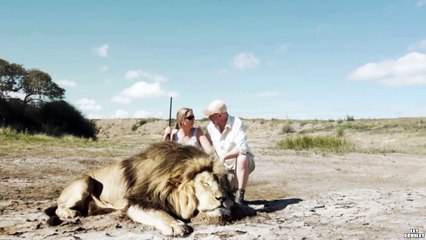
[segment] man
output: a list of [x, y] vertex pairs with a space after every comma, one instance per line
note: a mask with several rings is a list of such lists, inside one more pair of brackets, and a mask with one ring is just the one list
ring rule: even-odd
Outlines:
[[234, 180], [234, 188], [236, 188], [235, 197], [235, 201], [239, 203], [244, 203], [244, 196], [246, 187], [248, 180], [249, 174], [255, 169], [254, 156], [251, 152], [247, 143], [247, 138], [244, 127], [241, 120], [238, 118], [228, 114], [226, 104], [221, 100], [213, 100], [210, 104], [203, 112], [211, 121], [207, 127], [206, 136], [212, 143], [213, 147], [218, 158], [225, 166], [227, 169], [235, 175]]

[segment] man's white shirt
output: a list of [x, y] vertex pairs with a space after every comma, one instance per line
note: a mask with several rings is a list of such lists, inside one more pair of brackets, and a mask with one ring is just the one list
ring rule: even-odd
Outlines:
[[218, 155], [219, 159], [223, 159], [224, 155], [228, 152], [234, 149], [235, 146], [237, 146], [239, 150], [240, 154], [246, 155], [250, 150], [247, 143], [247, 138], [244, 126], [241, 120], [237, 117], [229, 115], [223, 132], [220, 133], [219, 127], [210, 122], [207, 128], [207, 132], [211, 139], [216, 153]]

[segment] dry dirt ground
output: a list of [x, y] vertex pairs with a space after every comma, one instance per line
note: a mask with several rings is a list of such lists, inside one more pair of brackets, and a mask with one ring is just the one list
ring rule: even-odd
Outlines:
[[[390, 131], [347, 131], [346, 136], [363, 150], [340, 154], [305, 151], [280, 150], [276, 146], [277, 141], [303, 131], [315, 134], [334, 131], [336, 123], [302, 123], [267, 120], [247, 120], [249, 141], [256, 156], [256, 169], [250, 177], [246, 198], [250, 206], [257, 211], [257, 215], [223, 226], [208, 225], [197, 222], [191, 223], [195, 231], [185, 239], [404, 239], [404, 234], [412, 232], [426, 233], [426, 131], [419, 129], [397, 127], [401, 124], [398, 120]], [[59, 143], [6, 141], [0, 138], [0, 239], [165, 239], [155, 229], [134, 223], [116, 213], [75, 219], [56, 227], [46, 226], [47, 217], [42, 210], [53, 205], [61, 190], [71, 179], [89, 169], [123, 159], [143, 149], [150, 143], [160, 140], [162, 132], [167, 123], [163, 121], [152, 122], [132, 131], [135, 120], [101, 120], [96, 123], [100, 130], [98, 143], [76, 143], [63, 141]], [[204, 127], [206, 122], [196, 122]], [[290, 127], [292, 131], [282, 132]]]

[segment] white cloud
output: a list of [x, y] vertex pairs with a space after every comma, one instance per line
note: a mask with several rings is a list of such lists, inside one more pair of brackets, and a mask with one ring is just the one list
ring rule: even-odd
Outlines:
[[106, 119], [106, 117], [102, 115], [89, 113], [87, 116], [87, 118], [92, 119]]
[[113, 118], [127, 118], [128, 116], [128, 112], [123, 110], [118, 109], [118, 111], [117, 109]]
[[138, 111], [134, 113], [133, 117], [136, 118], [161, 118], [163, 114], [160, 112], [155, 113], [151, 112], [149, 112], [141, 110], [142, 111]]
[[125, 74], [125, 78], [131, 80], [138, 79], [140, 78], [140, 74], [138, 70], [129, 70], [131, 71], [127, 71]]
[[171, 96], [176, 96], [178, 93], [171, 91], [169, 92], [162, 89], [159, 82], [149, 83], [142, 81], [134, 83], [131, 87], [127, 88], [122, 91], [117, 95], [112, 98], [112, 101], [115, 102], [125, 104], [130, 103], [136, 99], [144, 99], [160, 97]]
[[125, 73], [125, 78], [130, 80], [134, 80], [144, 78], [151, 81], [160, 82], [164, 82], [168, 80], [168, 78], [164, 76], [156, 74], [153, 74], [147, 71], [145, 71], [138, 69], [140, 70], [130, 70]]
[[425, 39], [423, 40], [422, 40], [418, 42], [411, 44], [408, 49], [411, 51], [420, 50], [426, 49], [426, 39]]
[[161, 89], [161, 88], [160, 84], [156, 82], [154, 83], [149, 83], [141, 81], [134, 84], [129, 88], [126, 89], [122, 91], [123, 96], [126, 96], [130, 98], [149, 98], [158, 97], [166, 95], [165, 91]]
[[102, 106], [98, 104], [97, 104], [95, 100], [86, 98], [81, 98], [83, 99], [80, 99], [75, 102], [78, 108], [84, 111], [98, 111], [102, 110]]
[[426, 0], [416, 0], [416, 5], [420, 7], [423, 7], [421, 6], [426, 5]]
[[62, 87], [76, 87], [77, 85], [74, 81], [63, 79], [64, 80], [60, 80], [56, 81], [58, 85], [60, 85]]
[[94, 49], [95, 54], [100, 57], [104, 58], [108, 57], [109, 53], [109, 45], [107, 44], [105, 44], [101, 46]]
[[261, 92], [257, 93], [257, 96], [262, 97], [274, 97], [279, 95], [279, 93], [275, 91], [264, 91], [266, 92]]
[[113, 96], [111, 100], [113, 102], [119, 103], [122, 104], [128, 104], [132, 102], [132, 99], [129, 98], [121, 95], [115, 95], [117, 96]]
[[260, 64], [260, 60], [252, 53], [240, 53], [233, 57], [233, 63], [234, 67], [241, 70], [250, 69], [256, 67]]
[[426, 85], [426, 55], [418, 52], [413, 52], [395, 60], [390, 59], [375, 63], [368, 63], [355, 70], [349, 75], [349, 79], [361, 81], [375, 81], [381, 84], [389, 86], [418, 85]]

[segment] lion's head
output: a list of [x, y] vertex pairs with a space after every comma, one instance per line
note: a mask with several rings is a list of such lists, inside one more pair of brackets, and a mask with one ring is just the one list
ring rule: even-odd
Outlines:
[[226, 215], [230, 215], [230, 207], [232, 206], [233, 202], [230, 196], [229, 190], [229, 186], [225, 179], [220, 179], [222, 176], [215, 175], [214, 173], [208, 171], [204, 171], [196, 175], [194, 179], [194, 184], [195, 196], [198, 202], [197, 208], [201, 213], [205, 213], [209, 216], [214, 217]]

